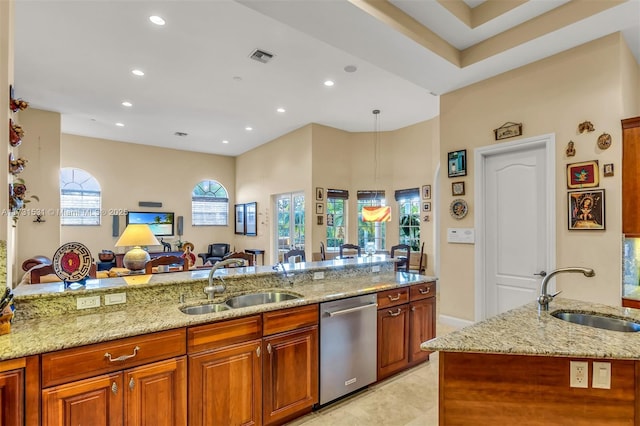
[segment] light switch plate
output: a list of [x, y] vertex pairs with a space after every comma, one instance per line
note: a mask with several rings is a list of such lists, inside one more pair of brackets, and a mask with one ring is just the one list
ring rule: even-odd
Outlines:
[[322, 271], [318, 271], [320, 272], [314, 272], [313, 275], [313, 279], [316, 280], [324, 279], [324, 272]]
[[105, 295], [105, 305], [110, 305], [121, 304], [126, 303], [126, 294], [127, 293], [123, 292], [122, 293], [118, 293], [110, 294]]
[[99, 294], [98, 296], [82, 297], [80, 297], [76, 298], [77, 308], [78, 309], [85, 309], [99, 307], [101, 303], [101, 300]]
[[602, 389], [611, 389], [611, 363], [607, 362], [593, 362], [593, 368], [592, 387]]

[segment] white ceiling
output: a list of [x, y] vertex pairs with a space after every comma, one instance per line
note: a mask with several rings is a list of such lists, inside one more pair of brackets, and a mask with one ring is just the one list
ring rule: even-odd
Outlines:
[[[401, 32], [345, 0], [242, 0], [190, 1], [15, 0], [15, 95], [30, 102], [32, 107], [60, 112], [65, 133], [210, 153], [235, 156], [312, 122], [350, 131], [373, 131], [373, 109], [380, 109], [379, 130], [393, 130], [438, 116], [440, 95], [620, 30], [640, 63], [640, 0], [630, 0], [466, 66], [458, 66]], [[562, 6], [566, 0], [531, 0], [473, 29], [464, 24], [436, 0], [391, 0], [390, 4], [436, 34], [454, 48], [461, 51]], [[271, 62], [265, 65], [248, 58], [256, 47], [276, 55]], [[167, 22], [163, 27], [154, 26], [147, 17], [160, 14]], [[484, 1], [467, 0], [463, 8], [480, 7]], [[145, 77], [134, 77], [130, 71], [136, 67], [145, 71]], [[343, 71], [346, 65], [355, 65], [358, 71], [350, 73]], [[335, 80], [335, 87], [324, 87], [324, 79]], [[120, 105], [125, 99], [133, 103], [131, 109]], [[175, 131], [189, 133], [186, 137], [174, 136]], [[278, 107], [286, 108], [286, 113], [276, 113]], [[610, 3], [614, 0], [589, 0]]]

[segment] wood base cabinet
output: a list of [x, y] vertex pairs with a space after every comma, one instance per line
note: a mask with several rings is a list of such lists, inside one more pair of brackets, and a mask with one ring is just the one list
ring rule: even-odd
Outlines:
[[378, 369], [377, 378], [380, 380], [389, 376], [406, 368], [409, 361], [409, 304], [404, 304], [396, 306], [378, 310], [377, 328], [378, 340]]
[[429, 359], [430, 352], [420, 350], [420, 344], [435, 337], [435, 296], [410, 303], [410, 308], [409, 343], [409, 363], [413, 364], [425, 361]]
[[0, 373], [0, 424], [8, 426], [19, 426], [24, 424], [24, 371], [23, 369], [16, 369], [14, 370], [4, 371]]

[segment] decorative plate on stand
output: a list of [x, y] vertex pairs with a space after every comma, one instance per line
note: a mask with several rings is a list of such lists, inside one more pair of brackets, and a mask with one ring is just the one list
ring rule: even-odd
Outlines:
[[459, 220], [465, 217], [468, 211], [468, 206], [465, 200], [461, 199], [454, 199], [450, 205], [450, 213], [452, 217]]
[[74, 282], [81, 281], [86, 278], [89, 274], [92, 263], [92, 257], [88, 248], [83, 244], [76, 242], [69, 242], [58, 248], [53, 257], [52, 264], [54, 271], [59, 278], [65, 282]]

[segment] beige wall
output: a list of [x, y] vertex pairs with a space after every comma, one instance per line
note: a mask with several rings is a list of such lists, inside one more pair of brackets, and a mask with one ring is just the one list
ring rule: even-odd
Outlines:
[[[14, 1], [0, 1], [0, 99], [9, 100], [9, 85], [13, 84], [14, 72], [13, 26], [14, 6]], [[13, 223], [8, 213], [9, 204], [7, 196], [1, 196], [0, 201], [0, 235], [0, 240], [8, 242], [3, 245], [7, 254], [6, 267], [7, 282], [12, 283], [12, 273], [15, 263], [14, 236]], [[9, 143], [9, 120], [13, 115], [7, 107], [4, 117], [0, 120], [0, 145], [4, 151], [1, 158], [7, 158], [11, 150]], [[8, 162], [0, 161], [0, 189], [5, 192], [10, 182], [8, 171]]]
[[[474, 227], [473, 177], [474, 173], [473, 148], [495, 144], [492, 130], [509, 121], [523, 122], [523, 138], [554, 132], [556, 141], [557, 267], [581, 265], [595, 267], [597, 278], [588, 281], [569, 273], [558, 277], [557, 284], [564, 297], [620, 305], [621, 283], [621, 218], [620, 199], [621, 136], [620, 119], [632, 113], [622, 109], [637, 109], [637, 101], [626, 102], [625, 85], [637, 88], [638, 64], [630, 61], [621, 36], [615, 34], [568, 51], [442, 96], [440, 122], [440, 162], [446, 164], [446, 152], [466, 148], [469, 156], [466, 199], [470, 205], [470, 213], [461, 222], [450, 218], [447, 210], [452, 198], [449, 191], [451, 179], [443, 178], [441, 183], [442, 201], [439, 207], [441, 218], [441, 296], [440, 313], [467, 320], [474, 320], [474, 249], [471, 245], [447, 244], [445, 234], [448, 227]], [[567, 231], [567, 213], [566, 164], [597, 159], [600, 165], [613, 162], [617, 174], [613, 177], [602, 178], [600, 188], [606, 189], [606, 231]], [[613, 141], [612, 147], [603, 152], [596, 147], [597, 137], [604, 132], [611, 134]], [[578, 134], [578, 124], [589, 119], [597, 130], [592, 133]], [[570, 140], [576, 142], [576, 157], [566, 158], [565, 147]], [[623, 73], [636, 77], [622, 79]], [[621, 63], [632, 71], [621, 70]]]

